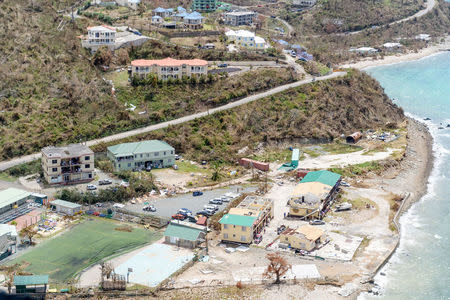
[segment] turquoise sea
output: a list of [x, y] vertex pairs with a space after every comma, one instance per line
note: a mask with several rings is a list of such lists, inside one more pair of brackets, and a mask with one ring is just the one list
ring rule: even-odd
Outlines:
[[418, 119], [430, 118], [430, 121], [424, 121], [429, 127], [434, 139], [433, 147], [435, 158], [433, 171], [429, 179], [428, 192], [425, 196], [401, 217], [401, 242], [398, 250], [389, 262], [376, 277], [376, 282], [381, 288], [382, 296], [360, 295], [362, 299], [450, 299], [450, 128], [445, 128], [450, 122], [450, 52], [446, 52], [415, 61], [367, 69], [366, 71], [378, 80], [384, 88], [387, 95], [409, 115]]

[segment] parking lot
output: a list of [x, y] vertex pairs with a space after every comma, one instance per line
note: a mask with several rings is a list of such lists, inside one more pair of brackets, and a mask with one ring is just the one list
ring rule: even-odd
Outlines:
[[[229, 186], [231, 187], [217, 189], [208, 191], [204, 191], [203, 195], [194, 197], [192, 194], [186, 194], [173, 197], [156, 199], [149, 202], [149, 204], [153, 204], [156, 208], [156, 212], [149, 212], [143, 211], [143, 207], [147, 204], [142, 203], [130, 204], [126, 205], [124, 209], [135, 212], [157, 215], [165, 217], [170, 217], [175, 214], [181, 208], [186, 208], [195, 213], [204, 209], [204, 205], [209, 204], [209, 200], [219, 197], [227, 193], [233, 192], [234, 193], [251, 192], [256, 190], [256, 187], [252, 186], [248, 187], [236, 186]], [[226, 207], [227, 201], [218, 207], [220, 207], [219, 211], [224, 209]]]

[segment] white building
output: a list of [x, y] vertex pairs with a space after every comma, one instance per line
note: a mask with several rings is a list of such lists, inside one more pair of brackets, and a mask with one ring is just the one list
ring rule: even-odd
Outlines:
[[121, 6], [128, 7], [131, 9], [135, 10], [137, 9], [139, 4], [140, 4], [141, 0], [116, 0], [117, 5]]
[[317, 0], [293, 0], [293, 5], [306, 7], [310, 7], [316, 4]]
[[240, 30], [236, 31], [230, 30], [225, 33], [225, 34], [227, 38], [230, 42], [234, 42], [237, 46], [248, 49], [261, 50], [265, 49], [266, 47], [266, 43], [264, 39], [260, 37], [255, 35], [255, 33], [245, 30]]
[[151, 22], [153, 24], [162, 24], [164, 20], [161, 16], [155, 15], [153, 17], [152, 15]]
[[104, 25], [98, 26], [88, 27], [88, 34], [82, 41], [82, 46], [86, 48], [97, 48], [103, 46], [107, 46], [113, 48], [115, 44], [116, 38], [116, 29], [109, 26]]
[[51, 202], [50, 205], [56, 212], [62, 213], [68, 215], [73, 215], [82, 211], [82, 206], [78, 204], [58, 199]]

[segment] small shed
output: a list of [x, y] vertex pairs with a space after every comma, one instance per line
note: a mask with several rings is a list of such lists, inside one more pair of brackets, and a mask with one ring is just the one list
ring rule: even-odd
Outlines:
[[31, 293], [47, 293], [47, 288], [49, 277], [48, 275], [34, 275], [20, 276], [16, 275], [14, 278], [14, 285], [16, 289], [16, 294]]
[[42, 205], [46, 204], [48, 198], [47, 195], [43, 194], [35, 193], [31, 193], [30, 197], [34, 200], [34, 202], [38, 203]]
[[73, 215], [82, 211], [82, 206], [78, 204], [58, 199], [53, 201], [50, 204], [52, 208], [53, 209], [57, 212], [62, 213], [69, 215]]
[[362, 137], [362, 136], [361, 132], [354, 132], [354, 133], [346, 137], [346, 142], [349, 143], [353, 144], [358, 142]]
[[164, 233], [165, 238], [165, 242], [171, 244], [192, 249], [198, 247], [201, 243], [205, 241], [205, 228], [206, 227], [187, 222], [179, 221], [171, 221], [171, 222]]

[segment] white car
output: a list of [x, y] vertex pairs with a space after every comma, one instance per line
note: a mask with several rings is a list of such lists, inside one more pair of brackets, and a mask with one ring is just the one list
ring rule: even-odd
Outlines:
[[87, 185], [87, 190], [96, 190], [97, 188], [97, 186], [95, 185], [89, 184], [91, 185]]

